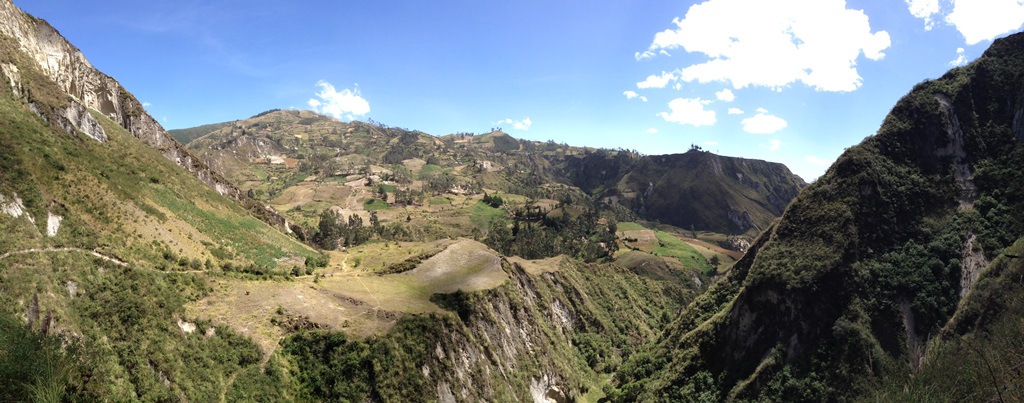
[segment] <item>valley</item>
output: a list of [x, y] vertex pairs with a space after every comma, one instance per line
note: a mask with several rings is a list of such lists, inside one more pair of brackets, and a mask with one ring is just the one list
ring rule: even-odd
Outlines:
[[997, 40], [981, 59], [913, 87], [895, 106], [875, 134], [846, 150], [825, 174], [810, 185], [782, 164], [714, 154], [694, 144], [686, 153], [665, 155], [519, 139], [501, 130], [435, 135], [376, 122], [344, 121], [312, 111], [272, 109], [247, 118], [168, 132], [113, 78], [99, 71], [46, 21], [23, 13], [9, 0], [0, 0], [0, 327], [0, 400], [227, 401], [603, 401], [905, 401], [1022, 399], [1022, 276], [1024, 189], [1024, 33]]

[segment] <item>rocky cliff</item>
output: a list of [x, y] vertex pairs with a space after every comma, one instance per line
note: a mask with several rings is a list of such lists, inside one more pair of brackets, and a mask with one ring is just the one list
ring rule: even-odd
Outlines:
[[[637, 341], [651, 338], [664, 324], [665, 312], [677, 309], [693, 295], [684, 282], [668, 283], [638, 276], [629, 270], [610, 265], [588, 266], [564, 258], [525, 263], [528, 267], [502, 259], [502, 267], [510, 279], [495, 289], [465, 293], [435, 294], [431, 299], [455, 314], [404, 316], [387, 335], [355, 342], [335, 333], [300, 332], [282, 341], [284, 356], [296, 364], [297, 397], [317, 400], [382, 401], [514, 401], [559, 402], [578, 401], [591, 390], [600, 390], [604, 379], [598, 374], [611, 372]], [[353, 354], [371, 350], [372, 354]]]
[[159, 150], [163, 156], [189, 172], [223, 195], [231, 197], [241, 202], [262, 219], [287, 231], [288, 226], [284, 218], [272, 210], [249, 199], [236, 187], [207, 166], [171, 137], [155, 119], [148, 115], [140, 102], [114, 79], [93, 67], [81, 52], [45, 21], [26, 14], [16, 7], [11, 0], [0, 0], [0, 33], [8, 39], [9, 44], [19, 49], [33, 61], [44, 76], [55, 83], [65, 95], [32, 92], [24, 83], [23, 70], [9, 61], [0, 65], [6, 80], [15, 94], [26, 99], [38, 115], [72, 134], [76, 129], [98, 141], [105, 142], [107, 137], [100, 124], [89, 114], [88, 109], [95, 110], [118, 124], [146, 144]]
[[565, 175], [576, 185], [606, 202], [620, 204], [631, 209], [645, 219], [658, 221], [686, 229], [708, 230], [722, 233], [755, 235], [766, 228], [778, 216], [806, 183], [782, 164], [756, 160], [721, 156], [695, 149], [684, 154], [639, 156], [621, 152], [615, 154], [595, 153], [584, 156], [567, 157], [564, 166]]

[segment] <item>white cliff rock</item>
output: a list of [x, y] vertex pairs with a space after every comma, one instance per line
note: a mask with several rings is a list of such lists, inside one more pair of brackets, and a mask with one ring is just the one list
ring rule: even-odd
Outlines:
[[[27, 99], [30, 109], [45, 120], [62, 128], [70, 134], [75, 135], [80, 132], [93, 139], [102, 142], [107, 141], [107, 135], [101, 125], [90, 113], [88, 109], [97, 111], [125, 129], [144, 143], [160, 151], [164, 157], [180, 166], [221, 194], [252, 205], [240, 190], [174, 140], [158, 122], [147, 113], [140, 102], [114, 79], [94, 68], [81, 52], [45, 21], [29, 16], [16, 7], [11, 0], [0, 0], [0, 34], [10, 37], [47, 77], [51, 79], [68, 97], [66, 105], [46, 105], [35, 99]], [[30, 98], [31, 94], [22, 87], [23, 72], [15, 64], [0, 64], [0, 73], [12, 92], [18, 96]], [[288, 222], [274, 211], [257, 208], [258, 214], [266, 221], [288, 231]]]

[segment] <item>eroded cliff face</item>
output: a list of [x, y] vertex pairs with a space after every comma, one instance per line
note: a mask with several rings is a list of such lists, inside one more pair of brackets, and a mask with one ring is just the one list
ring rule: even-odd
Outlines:
[[589, 193], [600, 192], [599, 197], [608, 203], [618, 203], [632, 210], [645, 219], [655, 220], [688, 229], [707, 230], [723, 233], [756, 235], [779, 216], [806, 184], [782, 164], [763, 161], [721, 156], [698, 149], [682, 154], [641, 156], [619, 153], [614, 156], [599, 153], [578, 157], [567, 157], [564, 166], [565, 174], [573, 184]]
[[[297, 395], [323, 400], [378, 401], [516, 401], [557, 402], [578, 401], [592, 389], [602, 389], [606, 376], [638, 345], [653, 338], [667, 323], [669, 312], [676, 312], [698, 291], [681, 276], [678, 282], [652, 279], [672, 274], [648, 268], [645, 276], [612, 264], [589, 265], [561, 257], [536, 262], [502, 258], [501, 267], [509, 279], [494, 289], [434, 295], [431, 300], [450, 312], [403, 316], [387, 334], [358, 341], [333, 342], [330, 332], [299, 332], [282, 341], [284, 356], [296, 370]], [[333, 389], [324, 388], [324, 379], [333, 380]], [[351, 354], [366, 350], [373, 354]]]
[[55, 94], [38, 94], [25, 89], [22, 69], [13, 63], [0, 63], [0, 70], [14, 94], [27, 100], [33, 110], [47, 122], [61, 127], [71, 135], [77, 130], [97, 141], [106, 142], [106, 135], [101, 126], [90, 113], [89, 109], [97, 111], [126, 129], [134, 136], [201, 180], [221, 194], [238, 200], [266, 221], [288, 231], [288, 226], [284, 218], [275, 212], [248, 199], [241, 191], [194, 156], [168, 134], [158, 122], [147, 113], [138, 100], [114, 79], [93, 67], [78, 48], [71, 44], [55, 29], [43, 20], [25, 14], [9, 0], [0, 0], [0, 34], [5, 36], [35, 63], [41, 73], [56, 84], [66, 97]]
[[[424, 364], [423, 371], [428, 380], [436, 382], [437, 399], [444, 402], [514, 398], [526, 400], [527, 392], [534, 402], [567, 401], [569, 396], [579, 393], [583, 385], [579, 375], [589, 372], [572, 347], [571, 333], [579, 320], [574, 305], [583, 301], [565, 302], [558, 296], [544, 296], [538, 290], [538, 282], [543, 282], [545, 286], [560, 285], [559, 276], [548, 274], [536, 279], [525, 273], [522, 268], [506, 262], [502, 264], [511, 279], [509, 284], [486, 293], [486, 297], [474, 300], [473, 308], [464, 319], [462, 325], [455, 325], [443, 332], [452, 336], [435, 343], [433, 359]], [[580, 298], [579, 289], [568, 295]]]

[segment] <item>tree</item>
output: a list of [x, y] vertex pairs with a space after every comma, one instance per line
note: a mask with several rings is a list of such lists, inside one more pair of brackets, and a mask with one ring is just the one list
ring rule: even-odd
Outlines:
[[503, 199], [499, 196], [496, 195], [494, 196], [489, 195], [485, 192], [482, 202], [494, 208], [500, 208], [504, 203]]
[[372, 229], [374, 233], [381, 237], [382, 234], [382, 227], [378, 217], [376, 211], [370, 211], [370, 224]]
[[314, 237], [315, 243], [323, 249], [332, 250], [337, 248], [339, 241], [343, 234], [343, 229], [339, 215], [333, 209], [329, 208], [321, 212], [317, 233]]

